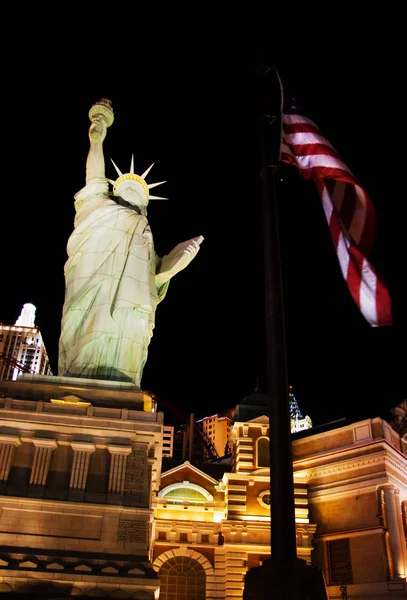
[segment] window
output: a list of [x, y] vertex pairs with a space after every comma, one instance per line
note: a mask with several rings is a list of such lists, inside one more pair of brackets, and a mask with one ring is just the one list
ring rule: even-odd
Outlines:
[[165, 498], [169, 503], [176, 504], [181, 504], [188, 503], [201, 505], [208, 501], [213, 501], [213, 496], [201, 486], [185, 481], [186, 482], [172, 484], [159, 491], [158, 496], [160, 498]]
[[350, 546], [348, 537], [343, 539], [335, 540], [327, 542], [327, 553], [328, 563], [329, 579], [330, 585], [352, 584], [352, 575], [350, 553]]
[[257, 498], [258, 501], [263, 507], [268, 508], [270, 507], [271, 501], [270, 491], [268, 490], [264, 490], [266, 491], [261, 492]]
[[158, 540], [165, 540], [167, 539], [167, 535], [165, 531], [159, 531], [158, 534]]
[[209, 534], [202, 534], [201, 537], [201, 542], [204, 543], [208, 543], [209, 541]]
[[184, 542], [188, 541], [188, 534], [183, 532], [181, 533], [180, 534], [180, 541], [186, 541]]
[[198, 501], [202, 502], [206, 501], [206, 498], [196, 490], [188, 488], [179, 488], [174, 490], [169, 491], [164, 497], [169, 501], [177, 501], [181, 502], [186, 501]]
[[205, 600], [206, 596], [206, 576], [203, 568], [198, 561], [192, 558], [184, 556], [177, 556], [166, 561], [161, 567], [159, 571], [160, 587], [160, 600], [190, 600], [191, 598], [195, 600]]
[[260, 437], [257, 441], [257, 467], [269, 467], [269, 438], [265, 437]]

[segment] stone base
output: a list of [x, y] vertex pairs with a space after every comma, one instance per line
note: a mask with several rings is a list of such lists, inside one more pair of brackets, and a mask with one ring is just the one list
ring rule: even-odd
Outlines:
[[16, 381], [0, 381], [0, 396], [28, 400], [63, 401], [70, 405], [80, 402], [88, 402], [95, 406], [118, 407], [151, 412], [155, 410], [155, 401], [153, 395], [149, 392], [144, 391], [132, 383], [91, 379], [23, 374], [18, 377]]
[[128, 598], [134, 600], [153, 600], [158, 596], [159, 580], [151, 564], [153, 521], [151, 499], [159, 484], [161, 471], [163, 414], [155, 411], [153, 396], [132, 385], [106, 381], [25, 375], [15, 381], [0, 381], [0, 473], [4, 476], [0, 489], [0, 597], [36, 599], [49, 598]]
[[315, 567], [309, 566], [302, 559], [297, 559], [291, 562], [282, 563], [278, 563], [272, 559], [264, 561], [262, 566], [253, 568], [248, 571], [245, 576], [245, 583], [243, 595], [243, 600], [328, 600], [328, 595], [322, 571]]

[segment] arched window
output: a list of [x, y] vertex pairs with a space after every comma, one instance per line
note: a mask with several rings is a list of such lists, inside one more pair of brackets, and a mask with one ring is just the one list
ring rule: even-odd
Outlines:
[[205, 570], [198, 561], [188, 556], [176, 556], [163, 563], [158, 573], [160, 581], [160, 600], [205, 600], [206, 594], [206, 577]]
[[260, 437], [257, 441], [257, 467], [269, 467], [269, 437]]
[[182, 503], [189, 502], [195, 504], [203, 504], [209, 501], [213, 501], [213, 497], [209, 492], [199, 485], [184, 481], [185, 482], [172, 484], [159, 491], [158, 497], [166, 499], [169, 503]]

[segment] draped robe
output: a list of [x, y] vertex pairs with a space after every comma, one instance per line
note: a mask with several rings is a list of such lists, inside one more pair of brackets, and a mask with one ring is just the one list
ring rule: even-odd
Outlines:
[[162, 260], [155, 254], [152, 234], [147, 219], [132, 208], [120, 205], [108, 196], [108, 181], [103, 178], [94, 178], [75, 197], [75, 208], [76, 212], [74, 228], [67, 245], [68, 259], [65, 265], [65, 277], [66, 287], [59, 345], [59, 376], [67, 376], [132, 382], [139, 387], [154, 326], [156, 307], [166, 294], [168, 283], [156, 287], [155, 274]]

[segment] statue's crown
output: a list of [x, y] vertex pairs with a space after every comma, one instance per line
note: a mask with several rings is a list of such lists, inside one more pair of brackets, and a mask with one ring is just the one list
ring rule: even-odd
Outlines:
[[150, 195], [149, 190], [164, 183], [164, 181], [148, 184], [145, 179], [153, 166], [154, 162], [141, 176], [134, 173], [134, 155], [132, 155], [130, 168], [130, 172], [123, 174], [112, 159], [112, 162], [114, 167], [119, 176], [115, 181], [109, 179], [109, 181], [113, 187], [113, 193], [118, 196], [120, 196], [120, 187], [125, 182], [133, 182], [136, 189], [139, 194], [144, 197], [145, 205], [147, 205], [150, 200], [165, 200], [168, 198]]

